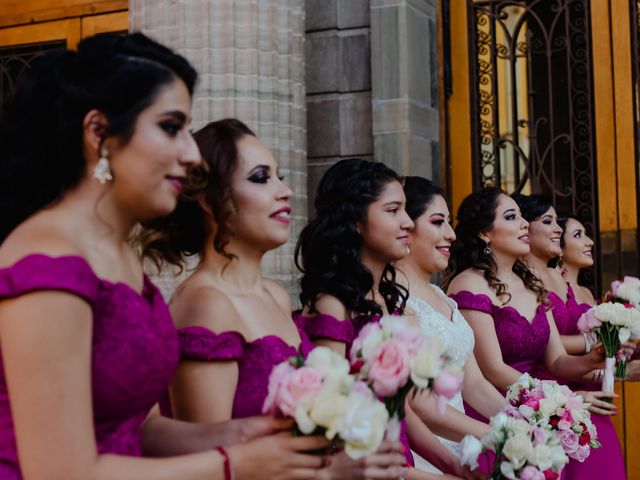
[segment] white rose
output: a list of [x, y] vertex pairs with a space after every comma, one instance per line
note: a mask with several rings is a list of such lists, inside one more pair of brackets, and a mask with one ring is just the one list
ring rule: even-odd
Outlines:
[[380, 401], [366, 397], [357, 393], [353, 393], [348, 400], [349, 406], [345, 413], [342, 425], [339, 432], [341, 437], [345, 443], [345, 452], [353, 459], [358, 459], [371, 453], [378, 449], [383, 439], [389, 418], [388, 413], [384, 405]]
[[507, 423], [507, 430], [511, 432], [514, 435], [529, 435], [531, 430], [531, 426], [527, 421], [520, 419], [508, 418]]
[[492, 417], [490, 421], [490, 423], [491, 427], [495, 430], [500, 430], [504, 428], [507, 424], [509, 417], [505, 414], [501, 412], [499, 412], [499, 413]]
[[512, 465], [517, 469], [521, 468], [526, 462], [533, 449], [531, 440], [528, 435], [523, 435], [515, 435], [507, 439], [504, 445], [502, 452], [509, 460]]
[[431, 380], [435, 379], [440, 373], [442, 369], [442, 361], [439, 350], [427, 347], [419, 350], [412, 360], [411, 365], [411, 379], [416, 386], [420, 388], [427, 388], [429, 385]]
[[550, 459], [555, 469], [558, 470], [562, 469], [569, 461], [569, 459], [561, 445], [556, 445], [550, 448]]
[[533, 408], [523, 404], [518, 407], [519, 412], [526, 418], [529, 419], [535, 416], [536, 412]]
[[621, 343], [625, 343], [626, 342], [630, 339], [631, 335], [631, 331], [629, 328], [623, 327], [619, 329], [618, 333], [618, 337]]
[[552, 464], [551, 453], [551, 449], [545, 445], [538, 445], [532, 449], [527, 458], [530, 463], [536, 466], [543, 471], [551, 468]]
[[552, 399], [544, 398], [539, 401], [539, 410], [541, 414], [545, 417], [549, 417], [555, 413], [557, 407], [555, 402]]
[[461, 464], [470, 466], [472, 470], [478, 469], [478, 458], [483, 450], [483, 446], [481, 441], [474, 437], [470, 435], [466, 435], [460, 443], [461, 457]]
[[514, 466], [510, 463], [506, 461], [503, 461], [500, 465], [500, 469], [502, 474], [507, 478], [510, 479], [514, 479], [516, 478], [514, 468]]
[[327, 429], [326, 436], [331, 440], [342, 427], [345, 415], [349, 407], [349, 403], [346, 396], [339, 393], [331, 389], [323, 389], [314, 399], [309, 414], [311, 421], [316, 424]]
[[305, 362], [305, 366], [310, 366], [315, 368], [324, 374], [330, 373], [349, 374], [350, 368], [349, 363], [344, 356], [336, 352], [331, 348], [319, 346], [315, 348], [309, 353]]

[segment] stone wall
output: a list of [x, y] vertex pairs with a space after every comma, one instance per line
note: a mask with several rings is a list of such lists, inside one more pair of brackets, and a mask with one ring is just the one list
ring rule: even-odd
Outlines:
[[[129, 0], [130, 29], [141, 31], [185, 55], [200, 73], [200, 81], [194, 98], [193, 117], [193, 129], [198, 128], [211, 121], [228, 117], [236, 117], [247, 123], [273, 152], [288, 183], [294, 191], [291, 241], [276, 251], [269, 253], [264, 262], [265, 274], [281, 281], [294, 294], [297, 275], [293, 262], [293, 248], [299, 231], [306, 222], [307, 206], [306, 192], [307, 184], [305, 118], [304, 53], [304, 0]], [[165, 294], [169, 295], [179, 279], [167, 273], [158, 279]]]

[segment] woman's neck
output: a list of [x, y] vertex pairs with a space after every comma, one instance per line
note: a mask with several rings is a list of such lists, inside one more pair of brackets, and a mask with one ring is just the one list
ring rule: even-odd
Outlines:
[[580, 268], [565, 264], [563, 267], [563, 276], [566, 282], [568, 282], [573, 285], [578, 285], [578, 280]]
[[430, 283], [433, 272], [426, 271], [417, 265], [410, 256], [398, 262], [399, 266], [399, 269], [406, 278], [410, 286]]
[[373, 283], [371, 291], [372, 298], [385, 312], [386, 308], [384, 300], [380, 297], [379, 288], [382, 275], [388, 263], [363, 253], [361, 257], [361, 263], [371, 272], [373, 279]]
[[230, 258], [216, 251], [213, 245], [213, 236], [207, 240], [200, 270], [209, 273], [217, 281], [233, 289], [235, 293], [247, 294], [254, 293], [260, 293], [262, 289], [261, 263], [265, 252], [232, 241], [224, 247], [224, 251], [233, 257]]
[[494, 261], [497, 267], [496, 276], [501, 279], [508, 279], [514, 275], [513, 271], [513, 267], [518, 259], [510, 255], [500, 253], [494, 251], [493, 254]]
[[524, 257], [524, 261], [529, 269], [533, 273], [539, 278], [546, 275], [546, 271], [548, 267], [548, 259], [543, 259], [536, 255], [531, 253]]

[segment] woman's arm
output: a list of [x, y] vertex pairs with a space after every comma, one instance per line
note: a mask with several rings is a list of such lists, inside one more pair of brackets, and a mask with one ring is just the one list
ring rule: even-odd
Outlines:
[[474, 310], [460, 309], [461, 312], [474, 331], [475, 340], [474, 355], [481, 372], [484, 377], [497, 389], [505, 390], [520, 378], [522, 374], [517, 370], [504, 363], [502, 357], [501, 348], [496, 333], [492, 318], [489, 314]]
[[410, 400], [411, 408], [417, 417], [424, 422], [432, 433], [456, 442], [461, 441], [465, 435], [470, 434], [479, 438], [489, 430], [489, 426], [484, 423], [467, 416], [448, 404], [445, 411], [442, 415], [438, 413], [437, 406], [438, 398], [430, 391], [422, 391]]
[[[157, 480], [173, 480], [177, 478], [192, 480], [224, 479], [223, 458], [219, 453], [212, 451], [164, 459], [137, 458], [97, 453], [91, 397], [91, 366], [92, 312], [90, 306], [78, 297], [56, 291], [43, 291], [0, 302], [0, 343], [9, 392], [21, 470], [25, 478], [32, 480], [112, 480], [126, 478]], [[296, 454], [290, 449], [285, 452], [273, 451], [277, 447], [316, 448], [327, 444], [325, 440], [314, 437], [297, 444], [294, 438], [271, 443], [262, 439], [228, 449], [237, 466], [237, 478], [249, 478], [246, 473], [254, 463], [255, 454], [263, 457], [268, 454], [289, 464], [297, 460], [306, 478], [313, 478], [320, 462], [316, 457]], [[288, 478], [283, 473], [274, 471], [279, 478]]]
[[578, 381], [582, 380], [584, 376], [593, 370], [602, 367], [604, 359], [597, 349], [593, 349], [590, 353], [579, 356], [568, 355], [562, 344], [557, 328], [549, 312], [547, 312], [547, 319], [550, 329], [550, 336], [544, 356], [544, 363], [549, 372], [555, 377], [567, 380]]
[[585, 339], [584, 335], [581, 334], [577, 335], [560, 335], [560, 339], [563, 346], [566, 352], [571, 355], [575, 355], [582, 354], [586, 352], [586, 346]]
[[485, 417], [490, 418], [495, 415], [503, 408], [506, 403], [505, 399], [500, 393], [483, 375], [478, 365], [474, 355], [472, 353], [465, 365], [463, 390], [462, 395], [465, 401], [475, 410]]
[[[344, 305], [340, 300], [333, 296], [328, 294], [323, 294], [318, 297], [315, 306], [316, 313], [321, 314], [328, 315], [336, 319], [336, 320], [348, 322], [350, 321], [349, 313]], [[330, 348], [344, 356], [347, 355], [346, 349], [347, 347], [345, 343], [340, 341], [328, 339], [318, 339], [313, 341], [316, 346], [324, 346]], [[303, 312], [304, 315], [312, 315], [306, 307]]]

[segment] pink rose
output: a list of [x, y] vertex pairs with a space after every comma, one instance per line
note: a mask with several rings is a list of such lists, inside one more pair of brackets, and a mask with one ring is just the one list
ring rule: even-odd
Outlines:
[[397, 328], [393, 334], [393, 339], [403, 344], [407, 352], [410, 356], [414, 356], [422, 346], [424, 343], [424, 336], [419, 329], [411, 328]]
[[461, 389], [464, 381], [464, 375], [444, 369], [434, 382], [433, 389], [434, 393], [441, 397], [444, 397], [451, 400]]
[[535, 467], [530, 465], [530, 466], [525, 467], [522, 471], [520, 475], [520, 480], [545, 480], [545, 474]]
[[406, 384], [410, 373], [410, 360], [402, 344], [392, 339], [384, 342], [377, 350], [372, 360], [368, 375], [373, 384], [373, 389], [378, 396], [383, 397], [388, 397], [397, 393], [398, 389]]
[[360, 332], [352, 344], [349, 354], [351, 362], [352, 363], [356, 362], [360, 354], [360, 356], [366, 361], [371, 360], [368, 358], [364, 358], [364, 352], [362, 351], [367, 338], [371, 335], [379, 335], [381, 331], [381, 327], [378, 323], [372, 322], [365, 325], [360, 331]]
[[579, 436], [570, 430], [564, 430], [559, 435], [563, 449], [567, 454], [572, 454], [576, 452], [580, 446], [579, 443]]
[[294, 370], [294, 369], [287, 360], [277, 365], [273, 368], [269, 377], [268, 393], [263, 404], [262, 413], [267, 414], [275, 414], [278, 410], [277, 400], [281, 389], [287, 378]]
[[596, 328], [600, 327], [602, 323], [595, 315], [593, 309], [591, 309], [586, 312], [582, 314], [578, 321], [577, 325], [579, 330], [583, 333], [587, 333], [591, 331]]
[[572, 458], [574, 458], [580, 462], [583, 462], [590, 454], [590, 446], [588, 445], [581, 445], [583, 446], [579, 446], [572, 456]]
[[611, 290], [614, 296], [617, 296], [617, 293], [618, 289], [622, 283], [620, 280], [616, 280], [611, 283]]
[[300, 400], [306, 397], [316, 395], [322, 389], [323, 376], [317, 369], [310, 367], [302, 367], [295, 370], [289, 375], [285, 379], [280, 389], [276, 402], [283, 414], [293, 417], [297, 406]]
[[540, 399], [535, 397], [533, 398], [527, 398], [523, 405], [525, 405], [531, 408], [536, 411], [539, 410], [539, 405]]
[[557, 427], [558, 430], [563, 431], [569, 430], [571, 426], [571, 423], [563, 419], [558, 422]]
[[365, 382], [361, 381], [357, 381], [353, 384], [352, 389], [352, 391], [357, 393], [367, 398], [373, 399], [374, 397], [372, 390], [369, 387]]
[[573, 423], [574, 420], [571, 411], [566, 410], [562, 415], [562, 420], [566, 421], [570, 423]]

